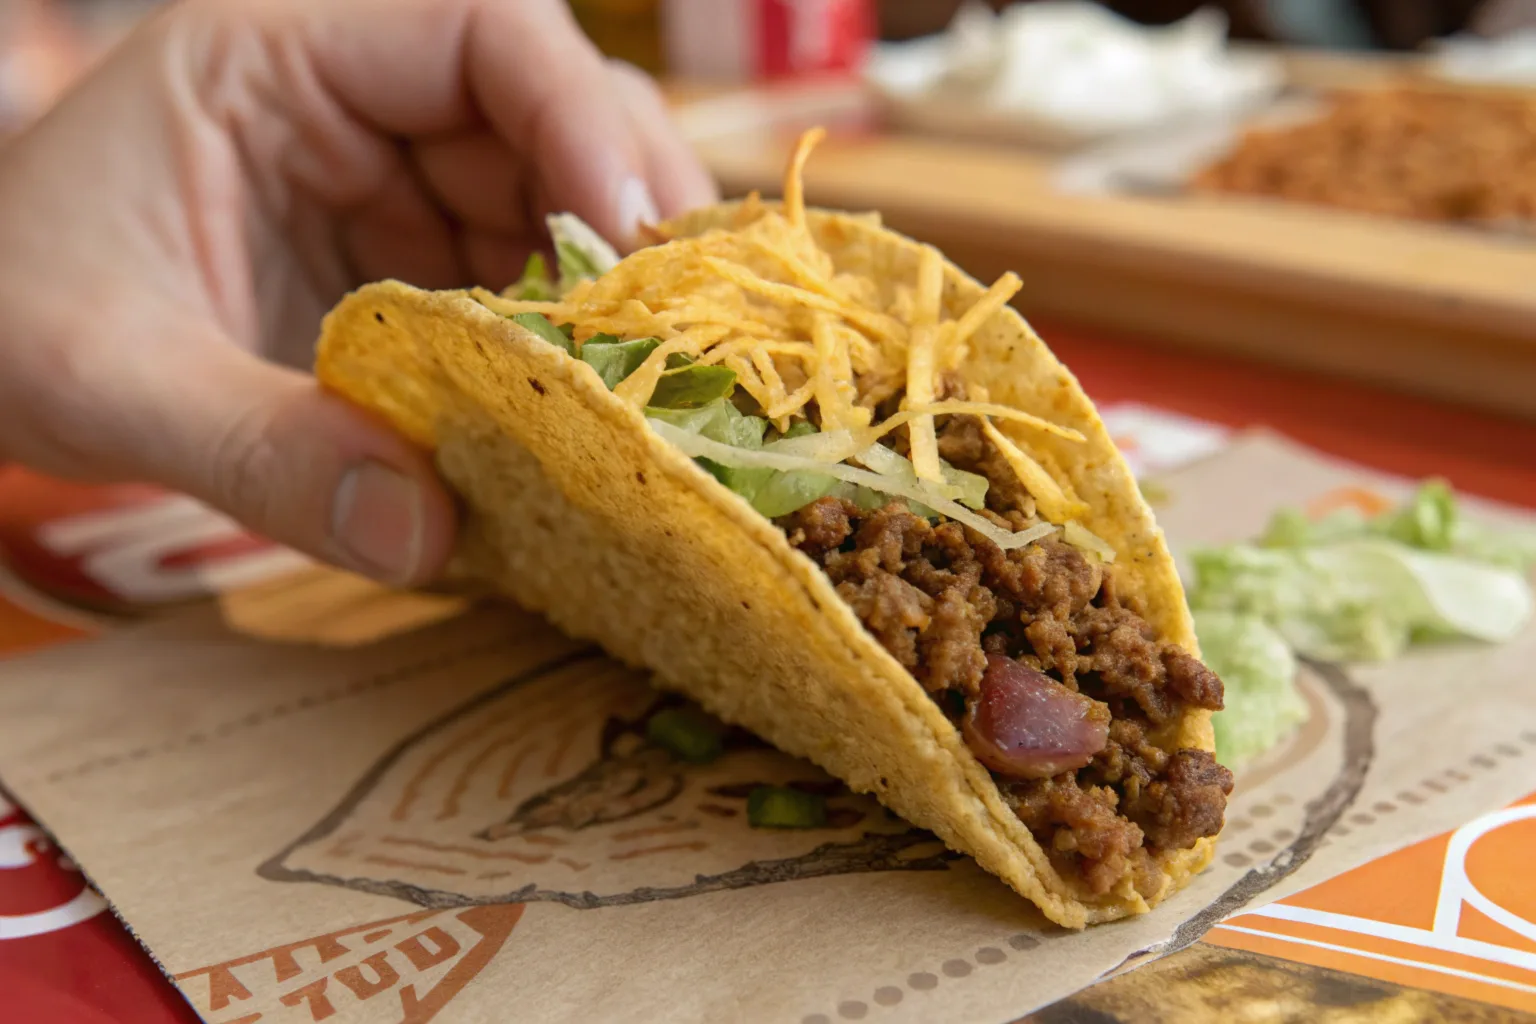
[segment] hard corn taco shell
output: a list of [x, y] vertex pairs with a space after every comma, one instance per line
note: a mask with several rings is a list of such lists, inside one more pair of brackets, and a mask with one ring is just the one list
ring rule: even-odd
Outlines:
[[[485, 581], [574, 636], [595, 641], [621, 660], [654, 671], [658, 685], [681, 691], [724, 720], [746, 727], [787, 752], [806, 758], [972, 857], [1064, 926], [1073, 928], [1141, 913], [1184, 884], [1212, 858], [1212, 840], [1159, 855], [1162, 888], [1144, 899], [1128, 875], [1101, 897], [1057, 871], [933, 698], [865, 629], [818, 566], [791, 547], [781, 530], [648, 427], [640, 411], [610, 393], [593, 369], [460, 292], [425, 292], [393, 281], [368, 285], [344, 299], [324, 322], [316, 370], [325, 386], [380, 414], [435, 455], [441, 474], [465, 501], [468, 517], [453, 572]], [[992, 399], [1082, 432], [1085, 444], [1031, 435], [1028, 448], [1088, 505], [1079, 521], [1115, 548], [1118, 591], [1140, 599], [1159, 635], [1198, 655], [1191, 619], [1163, 536], [1090, 400], [1019, 314], [1005, 306], [978, 330], [960, 376], [989, 389]], [[838, 269], [873, 278], [884, 289], [916, 278], [921, 247], [871, 218], [811, 210], [806, 225]], [[956, 318], [986, 292], [976, 280], [945, 263], [945, 314]], [[1213, 749], [1209, 711], [1189, 710], [1163, 746]], [[734, 224], [735, 205], [699, 211], [665, 228], [674, 238]]]

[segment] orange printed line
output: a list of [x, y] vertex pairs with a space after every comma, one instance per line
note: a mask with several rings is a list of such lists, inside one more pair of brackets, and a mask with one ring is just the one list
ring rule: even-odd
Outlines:
[[493, 860], [509, 860], [529, 864], [542, 864], [550, 859], [550, 854], [522, 854], [512, 851], [499, 851], [485, 850], [452, 844], [444, 844], [408, 837], [386, 836], [380, 841], [392, 845], [414, 847], [439, 852], [464, 854], [478, 859]]
[[680, 850], [697, 851], [702, 851], [708, 848], [708, 843], [701, 841], [691, 841], [691, 842], [672, 844], [619, 852], [609, 856], [609, 860], [627, 860], [649, 855]]
[[558, 772], [560, 764], [571, 747], [577, 734], [585, 724], [585, 720], [577, 720], [567, 724], [559, 733], [545, 765], [545, 776], [554, 777]]
[[557, 862], [568, 867], [577, 872], [586, 870], [590, 865], [589, 863], [576, 861], [570, 858], [561, 857], [557, 858]]
[[643, 828], [634, 829], [614, 834], [611, 839], [615, 841], [622, 841], [696, 829], [700, 826], [696, 820], [671, 824], [666, 824]]
[[[569, 700], [562, 690], [554, 689], [535, 700], [521, 705], [520, 709], [522, 713], [517, 722], [517, 730], [509, 735], [500, 736], [480, 750], [460, 771], [438, 815], [438, 820], [445, 820], [456, 816], [459, 810], [459, 803], [471, 784], [476, 773], [496, 751], [508, 747], [520, 747], [519, 753], [514, 757], [514, 763], [520, 763], [546, 726], [560, 718], [560, 712], [568, 709]], [[510, 778], [504, 774], [497, 794], [499, 798], [505, 798]], [[553, 709], [554, 714], [546, 714]]]
[[1357, 486], [1345, 486], [1326, 493], [1308, 504], [1306, 512], [1309, 518], [1318, 519], [1342, 508], [1352, 507], [1357, 509], [1367, 516], [1377, 515], [1390, 509], [1393, 504], [1390, 500], [1371, 490]]
[[510, 794], [511, 788], [519, 771], [531, 751], [530, 745], [519, 748], [513, 757], [508, 762], [499, 780], [496, 794], [498, 799], [507, 799]]
[[418, 798], [427, 778], [460, 750], [462, 745], [481, 738], [514, 714], [511, 709], [498, 715], [492, 716], [470, 731], [468, 735], [449, 741], [426, 761], [406, 782], [402, 789], [400, 797], [391, 813], [392, 821], [404, 821], [409, 813], [411, 806]]
[[446, 865], [442, 865], [426, 862], [411, 861], [380, 855], [370, 855], [362, 859], [366, 862], [387, 867], [395, 867], [419, 870], [425, 870], [452, 875], [462, 875], [467, 874], [466, 870]]

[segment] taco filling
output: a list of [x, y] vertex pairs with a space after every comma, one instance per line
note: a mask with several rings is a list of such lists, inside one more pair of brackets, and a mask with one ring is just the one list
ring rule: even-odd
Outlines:
[[1127, 877], [1144, 896], [1159, 890], [1158, 857], [1219, 833], [1233, 776], [1207, 751], [1178, 745], [1179, 724], [1192, 709], [1220, 710], [1223, 690], [1217, 676], [1181, 647], [1160, 638], [1135, 599], [1116, 593], [1115, 548], [1077, 522], [1083, 508], [1051, 453], [1085, 439], [1079, 432], [991, 400], [983, 384], [963, 379], [968, 338], [1021, 287], [1010, 273], [967, 309], [948, 308], [941, 255], [925, 246], [912, 284], [889, 283], [879, 267], [839, 272], [805, 227], [799, 172], [819, 132], [804, 137], [789, 168], [782, 210], [751, 197], [739, 208], [734, 228], [665, 240], [622, 259], [569, 214], [551, 218], [558, 268], [555, 276], [535, 257], [521, 280], [500, 295], [476, 290], [479, 302], [589, 365], [615, 395], [642, 410], [650, 427], [781, 528], [792, 546], [818, 564], [867, 630], [937, 702], [1059, 872], [1101, 896]]

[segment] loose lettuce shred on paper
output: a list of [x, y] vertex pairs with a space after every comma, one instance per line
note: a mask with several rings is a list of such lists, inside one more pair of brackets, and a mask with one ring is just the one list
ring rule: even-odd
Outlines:
[[1187, 590], [1203, 654], [1227, 685], [1227, 709], [1216, 716], [1217, 754], [1225, 763], [1243, 762], [1280, 741], [1304, 712], [1294, 691], [1294, 655], [1333, 661], [1380, 661], [1399, 656], [1413, 643], [1455, 638], [1501, 643], [1516, 635], [1530, 619], [1533, 601], [1528, 576], [1536, 561], [1536, 534], [1497, 529], [1462, 518], [1453, 490], [1442, 480], [1430, 480], [1401, 506], [1373, 517], [1348, 507], [1314, 521], [1295, 509], [1278, 511], [1258, 540], [1192, 551], [1193, 577]]

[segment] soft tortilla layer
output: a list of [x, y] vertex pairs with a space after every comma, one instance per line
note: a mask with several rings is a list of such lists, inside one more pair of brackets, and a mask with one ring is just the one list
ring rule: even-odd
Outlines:
[[[456, 574], [483, 579], [576, 637], [594, 640], [625, 662], [654, 670], [659, 685], [683, 691], [720, 718], [745, 726], [789, 753], [807, 758], [978, 861], [1064, 926], [1073, 928], [1144, 912], [1208, 864], [1214, 849], [1209, 839], [1160, 859], [1167, 883], [1148, 899], [1137, 894], [1129, 877], [1098, 899], [1055, 869], [948, 720], [912, 677], [865, 631], [816, 564], [793, 550], [780, 530], [649, 429], [638, 411], [612, 395], [591, 368], [459, 292], [432, 293], [387, 281], [353, 292], [326, 318], [316, 368], [325, 385], [388, 418], [413, 440], [436, 451], [440, 470], [469, 506]], [[1086, 444], [1022, 437], [1031, 453], [1063, 473], [1090, 508], [1083, 525], [1115, 547], [1124, 592], [1138, 594], [1159, 634], [1198, 654], [1173, 560], [1131, 475], [1082, 390], [1017, 313], [1005, 308], [979, 330], [961, 376], [990, 388], [992, 398], [1083, 432]], [[807, 224], [838, 267], [888, 283], [914, 279], [920, 247], [865, 218], [811, 210]], [[952, 316], [974, 303], [986, 289], [947, 264], [944, 302]], [[1188, 713], [1171, 745], [1213, 749], [1208, 711]], [[732, 225], [734, 205], [704, 210], [669, 227], [674, 235]]]

